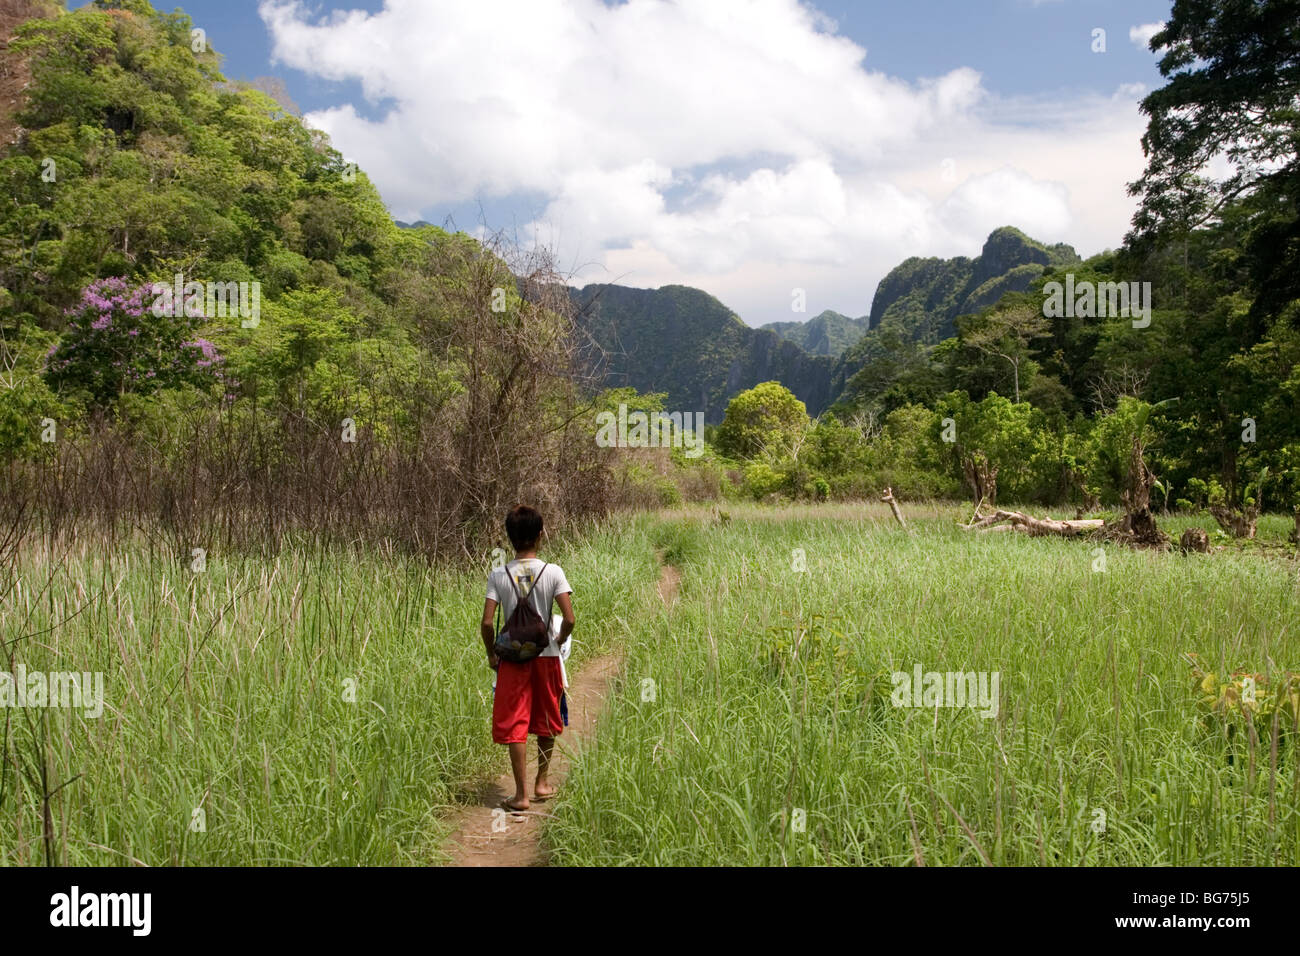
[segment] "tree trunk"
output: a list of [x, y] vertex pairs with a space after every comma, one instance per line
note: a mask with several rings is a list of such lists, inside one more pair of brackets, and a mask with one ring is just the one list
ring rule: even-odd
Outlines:
[[990, 464], [983, 452], [976, 451], [968, 455], [963, 455], [961, 463], [966, 480], [972, 489], [974, 502], [977, 509], [985, 502], [991, 507], [995, 505], [997, 488], [996, 483], [998, 468]]

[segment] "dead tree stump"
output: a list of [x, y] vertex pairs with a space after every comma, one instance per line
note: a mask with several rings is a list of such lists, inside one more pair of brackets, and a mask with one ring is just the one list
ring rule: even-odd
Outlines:
[[1222, 529], [1233, 537], [1243, 539], [1254, 539], [1256, 535], [1256, 527], [1259, 514], [1259, 505], [1251, 505], [1243, 509], [1230, 508], [1223, 505], [1211, 504], [1208, 509]]
[[885, 488], [881, 501], [888, 504], [895, 518], [902, 527], [906, 529], [907, 525], [897, 501], [893, 495], [890, 487]]
[[1126, 487], [1122, 493], [1121, 498], [1125, 513], [1119, 520], [1105, 525], [1095, 536], [1100, 539], [1120, 542], [1135, 546], [1166, 550], [1170, 545], [1170, 538], [1159, 530], [1150, 508], [1150, 492], [1156, 481], [1155, 476], [1145, 462], [1144, 449], [1140, 436], [1135, 435], [1132, 441]]

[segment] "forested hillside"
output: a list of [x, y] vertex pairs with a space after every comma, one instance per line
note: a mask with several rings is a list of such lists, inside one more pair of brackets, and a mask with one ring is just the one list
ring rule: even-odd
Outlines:
[[[842, 396], [854, 374], [878, 358], [880, 339], [896, 335], [907, 341], [934, 343], [953, 334], [957, 318], [997, 302], [1007, 292], [1023, 292], [1048, 269], [1080, 261], [1069, 245], [1044, 246], [1009, 226], [993, 231], [977, 258], [908, 259], [890, 272], [878, 286], [869, 315], [854, 319], [829, 310], [804, 322], [775, 322], [753, 330], [708, 293], [676, 285], [654, 290], [637, 290], [611, 285], [588, 286], [577, 297], [580, 311], [589, 316], [585, 324], [608, 359], [604, 367], [607, 384], [666, 393], [671, 406], [704, 409], [711, 424], [719, 420], [726, 402], [740, 391], [766, 380], [780, 380], [816, 415]], [[774, 344], [764, 335], [770, 332], [799, 349]]]
[[831, 358], [823, 355], [812, 355], [766, 328], [752, 329], [713, 296], [686, 286], [666, 286], [653, 291], [610, 285], [590, 285], [574, 293], [581, 325], [590, 335], [600, 355], [599, 367], [604, 383], [614, 387], [630, 386], [642, 392], [665, 393], [668, 407], [703, 412], [711, 425], [721, 421], [728, 401], [741, 391], [768, 380], [779, 380], [803, 401], [813, 415], [820, 413], [831, 401]]
[[1078, 255], [1067, 244], [1048, 247], [1031, 239], [1009, 225], [992, 232], [976, 258], [959, 257], [947, 260], [935, 258], [910, 258], [888, 273], [877, 287], [870, 312], [870, 327], [893, 326], [916, 340], [933, 341], [950, 336], [955, 330], [956, 318], [993, 304], [1005, 293], [1026, 291], [1048, 266], [1066, 266], [1079, 261]]
[[[42, 501], [60, 522], [80, 516], [114, 526], [120, 519], [161, 515], [172, 525], [179, 550], [218, 538], [274, 541], [296, 527], [345, 536], [364, 528], [429, 553], [460, 551], [496, 525], [505, 500], [525, 491], [558, 515], [586, 513], [607, 506], [611, 462], [580, 453], [571, 431], [591, 426], [576, 410], [591, 397], [575, 365], [567, 296], [542, 259], [431, 227], [400, 229], [364, 172], [348, 165], [325, 139], [263, 92], [223, 80], [213, 52], [184, 13], [159, 14], [144, 0], [100, 0], [88, 7], [21, 24], [4, 54], [4, 71], [29, 70], [16, 143], [0, 159], [8, 200], [0, 214], [0, 456], [5, 465], [3, 506], [12, 516]], [[524, 302], [515, 290], [516, 277], [530, 277], [544, 293]]]

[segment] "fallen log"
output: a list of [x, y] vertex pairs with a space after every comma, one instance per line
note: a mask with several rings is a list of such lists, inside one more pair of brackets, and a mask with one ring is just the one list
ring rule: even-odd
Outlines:
[[960, 527], [982, 533], [1011, 529], [1034, 536], [1086, 537], [1094, 542], [1109, 541], [1133, 546], [1165, 550], [1170, 546], [1169, 536], [1159, 530], [1149, 506], [1150, 491], [1156, 478], [1145, 463], [1142, 443], [1136, 435], [1131, 444], [1128, 486], [1121, 495], [1124, 512], [1118, 519], [1108, 522], [1102, 519], [1085, 519], [1063, 520], [1033, 517], [1019, 512], [1000, 509], [989, 515], [981, 515], [978, 504], [970, 523]]
[[1018, 512], [998, 509], [993, 515], [980, 516], [964, 527], [968, 530], [976, 530], [983, 532], [1011, 528], [1033, 536], [1051, 536], [1074, 537], [1101, 529], [1105, 522], [1101, 519], [1082, 519], [1066, 520], [1046, 518], [1037, 518]]

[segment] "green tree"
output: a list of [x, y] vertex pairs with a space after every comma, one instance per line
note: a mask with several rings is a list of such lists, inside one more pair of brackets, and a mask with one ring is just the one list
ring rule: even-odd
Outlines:
[[728, 405], [723, 422], [717, 432], [717, 448], [723, 455], [740, 460], [766, 458], [778, 461], [788, 458], [797, 458], [811, 427], [805, 404], [779, 382], [769, 380], [735, 396]]
[[1135, 437], [1145, 445], [1152, 435], [1150, 423], [1154, 409], [1149, 403], [1130, 397], [1122, 397], [1114, 411], [1098, 418], [1084, 447], [1084, 465], [1087, 477], [1085, 489], [1104, 502], [1113, 504], [1119, 501], [1128, 480], [1132, 444]]
[[[1235, 197], [1267, 184], [1289, 181], [1297, 160], [1296, 104], [1300, 89], [1300, 4], [1294, 0], [1175, 0], [1169, 19], [1149, 43], [1153, 52], [1162, 53], [1158, 69], [1170, 82], [1145, 97], [1140, 107], [1150, 120], [1142, 142], [1148, 163], [1144, 174], [1129, 190], [1142, 199], [1134, 224], [1142, 232], [1172, 224], [1188, 229], [1207, 221]], [[1217, 182], [1200, 175], [1210, 161], [1221, 156], [1230, 161], [1230, 173]]]
[[966, 323], [962, 337], [965, 344], [983, 354], [1007, 363], [1012, 373], [1014, 402], [1019, 403], [1021, 399], [1021, 368], [1033, 362], [1029, 357], [1029, 346], [1033, 341], [1047, 337], [1051, 331], [1049, 322], [1042, 313], [1042, 309], [1027, 300], [999, 307]]
[[943, 450], [942, 455], [951, 474], [969, 484], [975, 503], [995, 504], [999, 493], [1006, 492], [1017, 501], [1042, 496], [1054, 477], [1043, 414], [1026, 403], [1014, 403], [993, 392], [977, 403], [964, 392], [953, 392], [943, 398], [936, 409], [937, 414], [931, 425], [931, 439]]
[[[1300, 4], [1295, 0], [1175, 0], [1169, 19], [1149, 43], [1152, 51], [1162, 54], [1158, 69], [1170, 81], [1147, 96], [1140, 105], [1149, 122], [1142, 143], [1148, 161], [1143, 176], [1129, 187], [1140, 200], [1129, 242], [1149, 247], [1160, 234], [1183, 236], [1193, 228], [1219, 220], [1232, 202], [1250, 196], [1257, 215], [1248, 245], [1253, 276], [1264, 295], [1258, 309], [1273, 312], [1300, 294], [1300, 221], [1295, 214], [1300, 192], [1300, 138], [1296, 134], [1300, 88]], [[1216, 180], [1204, 173], [1214, 160], [1224, 160], [1225, 176]]]

